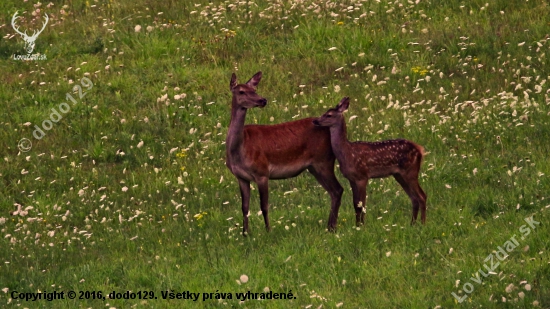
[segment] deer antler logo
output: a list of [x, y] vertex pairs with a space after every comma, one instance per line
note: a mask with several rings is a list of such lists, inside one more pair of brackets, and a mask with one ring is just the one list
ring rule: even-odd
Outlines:
[[45, 28], [49, 20], [49, 18], [47, 14], [45, 14], [45, 21], [42, 27], [43, 28], [38, 31], [34, 30], [32, 35], [31, 36], [27, 35], [27, 31], [23, 32], [19, 31], [19, 27], [16, 27], [15, 23], [18, 18], [22, 18], [18, 15], [18, 11], [15, 11], [17, 12], [13, 15], [12, 22], [12, 26], [15, 31], [23, 37], [25, 44], [25, 48], [27, 52], [27, 53], [31, 54], [33, 51], [35, 46], [35, 42], [38, 36]]

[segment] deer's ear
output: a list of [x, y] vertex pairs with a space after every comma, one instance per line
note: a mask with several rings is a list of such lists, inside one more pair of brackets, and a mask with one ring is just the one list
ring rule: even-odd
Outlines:
[[343, 112], [349, 108], [349, 97], [344, 97], [339, 103], [336, 108], [338, 111], [338, 112], [342, 113]]
[[232, 90], [237, 84], [237, 78], [235, 73], [232, 73], [232, 76], [230, 82], [230, 90]]
[[262, 77], [262, 72], [260, 71], [261, 72], [257, 72], [246, 84], [251, 87], [255, 89], [259, 83]]

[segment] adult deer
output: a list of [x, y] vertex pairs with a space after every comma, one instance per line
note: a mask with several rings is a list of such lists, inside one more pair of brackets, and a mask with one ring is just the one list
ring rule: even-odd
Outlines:
[[313, 125], [313, 117], [300, 120], [273, 125], [245, 125], [245, 119], [248, 108], [263, 107], [267, 104], [267, 100], [256, 93], [256, 89], [262, 77], [262, 72], [257, 72], [246, 84], [237, 84], [237, 77], [233, 73], [230, 83], [230, 89], [232, 93], [231, 119], [226, 140], [226, 164], [229, 169], [236, 177], [239, 183], [242, 201], [243, 225], [243, 236], [249, 234], [249, 225], [248, 221], [250, 193], [250, 182], [257, 182], [260, 198], [260, 204], [266, 228], [269, 232], [270, 228], [268, 216], [268, 179], [283, 179], [295, 177], [307, 169], [317, 180], [329, 194], [331, 198], [331, 209], [328, 224], [328, 230], [336, 229], [337, 220], [343, 189], [334, 174], [335, 157], [330, 144], [330, 132], [328, 128], [317, 127]]
[[364, 214], [363, 210], [366, 200], [366, 187], [370, 178], [382, 178], [393, 176], [406, 192], [412, 203], [412, 224], [416, 221], [419, 208], [421, 212], [421, 220], [424, 225], [426, 218], [426, 195], [420, 186], [418, 180], [418, 176], [424, 153], [423, 147], [405, 139], [388, 140], [377, 142], [349, 142], [347, 138], [346, 124], [342, 113], [349, 108], [349, 98], [345, 96], [335, 108], [330, 109], [320, 117], [312, 121], [315, 125], [330, 128], [332, 148], [340, 165], [341, 172], [349, 180], [353, 194], [353, 199], [356, 215], [356, 225], [364, 224]]

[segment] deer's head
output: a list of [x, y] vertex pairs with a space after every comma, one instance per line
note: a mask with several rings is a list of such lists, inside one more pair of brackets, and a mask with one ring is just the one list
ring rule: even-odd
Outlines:
[[27, 31], [23, 32], [22, 33], [16, 25], [16, 20], [22, 17], [18, 16], [18, 11], [15, 11], [17, 12], [13, 15], [12, 22], [12, 26], [15, 31], [23, 37], [25, 43], [25, 47], [26, 51], [30, 54], [34, 50], [35, 44], [35, 42], [38, 36], [45, 28], [49, 20], [49, 18], [47, 14], [45, 14], [45, 22], [44, 22], [42, 27], [39, 31], [35, 30], [34, 30], [32, 35], [28, 36]]
[[344, 97], [335, 108], [330, 109], [320, 117], [313, 121], [314, 125], [318, 126], [329, 127], [334, 126], [338, 124], [343, 121], [344, 121], [342, 113], [349, 108], [349, 97]]
[[233, 72], [230, 84], [230, 89], [233, 95], [233, 102], [239, 106], [247, 109], [257, 107], [265, 107], [267, 103], [267, 100], [256, 93], [256, 89], [262, 77], [262, 72], [257, 72], [251, 79], [244, 84], [238, 84], [236, 75]]

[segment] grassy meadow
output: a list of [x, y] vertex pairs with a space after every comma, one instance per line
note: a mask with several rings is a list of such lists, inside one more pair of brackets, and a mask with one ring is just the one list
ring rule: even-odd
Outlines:
[[[81, 0], [44, 2], [7, 0], [0, 3], [0, 281], [0, 308], [550, 308], [550, 65], [550, 7], [546, 1], [310, 0], [269, 1]], [[256, 186], [251, 193], [250, 236], [242, 237], [241, 199], [236, 179], [225, 166], [225, 139], [230, 119], [230, 76], [234, 71], [243, 83], [259, 70], [264, 74], [257, 93], [268, 99], [267, 107], [248, 111], [247, 124], [272, 124], [321, 115], [345, 96], [352, 98], [346, 117], [349, 139], [374, 141], [404, 137], [426, 147], [420, 182], [428, 196], [427, 224], [410, 226], [411, 202], [392, 177], [369, 182], [365, 226], [356, 228], [350, 185], [337, 169], [336, 175], [345, 189], [336, 233], [326, 232], [331, 198], [307, 171], [294, 179], [270, 181], [270, 215], [272, 232], [265, 232]], [[17, 10], [19, 31], [40, 29], [47, 12], [49, 23], [36, 40], [34, 52], [47, 56], [46, 60], [17, 60], [15, 55], [27, 55], [23, 40], [10, 23]], [[77, 299], [26, 301], [22, 293], [75, 291]], [[292, 293], [291, 299], [238, 299], [237, 293]], [[164, 299], [166, 291], [199, 293], [199, 300]], [[108, 293], [141, 292], [135, 299], [108, 299]]]

